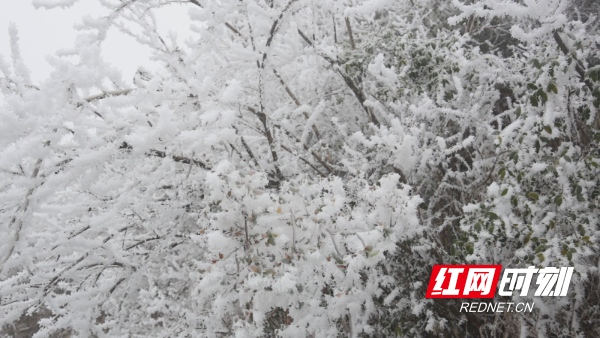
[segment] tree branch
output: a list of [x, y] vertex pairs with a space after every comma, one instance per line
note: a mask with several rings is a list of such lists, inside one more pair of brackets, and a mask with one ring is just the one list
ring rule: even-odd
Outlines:
[[[306, 163], [309, 166], [323, 177], [327, 177], [327, 175], [322, 172], [316, 167], [306, 159], [302, 157], [299, 157], [299, 159]], [[283, 145], [281, 145], [282, 148], [288, 152], [288, 153], [293, 154], [293, 152], [287, 146]]]
[[[0, 271], [0, 277], [4, 276], [5, 264], [12, 255], [17, 244], [20, 238], [20, 234], [22, 230], [23, 225], [23, 221], [22, 217], [18, 217], [18, 215], [14, 215], [10, 223], [10, 227], [16, 226], [16, 228], [12, 239], [12, 243], [9, 244], [10, 248], [2, 259]], [[31, 187], [26, 194], [23, 202], [16, 212], [22, 211], [23, 217], [28, 210], [30, 203], [30, 199], [36, 187]], [[39, 173], [43, 159], [39, 158], [36, 162], [35, 166], [30, 178], [33, 180], [36, 179]], [[49, 146], [49, 141], [44, 144]]]
[[[169, 157], [176, 162], [180, 162], [188, 164], [192, 162], [202, 168], [206, 170], [211, 170], [209, 166], [208, 166], [203, 162], [199, 160], [196, 160], [181, 156], [174, 155]], [[167, 157], [166, 153], [162, 151], [154, 149], [150, 149], [150, 151], [149, 155], [158, 157], [163, 158]]]
[[269, 36], [266, 43], [265, 47], [266, 47], [264, 54], [263, 52], [262, 68], [264, 68], [265, 62], [267, 58], [267, 50], [270, 46], [275, 35], [279, 27], [279, 23], [280, 23], [282, 19], [284, 14], [288, 11], [292, 4], [299, 0], [290, 0], [290, 1], [282, 11], [279, 16], [273, 23], [270, 30]]
[[263, 111], [259, 112], [253, 108], [248, 106], [247, 109], [257, 116], [261, 122], [263, 126], [271, 152], [274, 168], [275, 166], [276, 176], [279, 181], [283, 180], [283, 176], [280, 170], [278, 163], [278, 156], [276, 150], [275, 151], [274, 139], [270, 130], [267, 125], [267, 118]]
[[345, 19], [346, 26], [349, 36], [351, 50], [355, 50], [355, 44], [352, 29], [351, 25], [350, 20], [347, 16]]
[[104, 92], [101, 94], [96, 95], [85, 98], [84, 97], [84, 101], [89, 102], [100, 100], [111, 96], [119, 96], [128, 94], [135, 89], [132, 89], [134, 88], [130, 89], [118, 90], [114, 91]]
[[[592, 92], [594, 88], [593, 84], [589, 80], [584, 77], [586, 72], [584, 66], [581, 61], [576, 58], [575, 55], [572, 55], [576, 62], [575, 68], [580, 77], [581, 82], [585, 83], [585, 84]], [[562, 39], [560, 35], [556, 29], [553, 33], [553, 36], [558, 45], [562, 52], [566, 55], [571, 55], [570, 51]]]
[[[274, 75], [278, 78], [280, 82], [284, 87], [289, 96], [290, 96], [297, 106], [300, 107], [301, 105], [298, 99], [297, 98], [289, 88], [285, 82], [275, 69], [273, 69]], [[314, 123], [312, 126], [313, 131], [319, 140], [321, 137], [318, 129]], [[304, 115], [306, 119], [309, 119], [309, 116], [307, 112], [303, 112], [303, 116]]]
[[[344, 73], [341, 69], [339, 62], [334, 60], [330, 57], [321, 53], [317, 53], [327, 61], [333, 66], [335, 66], [337, 71], [342, 77], [347, 86], [349, 87], [362, 106], [370, 120], [373, 123], [378, 127], [381, 125], [375, 116], [371, 111], [369, 107], [364, 104], [366, 100], [365, 96], [363, 92], [349, 75]], [[313, 46], [312, 42], [299, 28], [298, 30], [299, 35], [311, 46]]]

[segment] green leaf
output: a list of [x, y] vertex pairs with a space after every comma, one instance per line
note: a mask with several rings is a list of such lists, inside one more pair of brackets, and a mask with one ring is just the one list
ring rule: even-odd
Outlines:
[[511, 198], [511, 204], [515, 207], [519, 206], [518, 205], [518, 199], [517, 197], [513, 195]]
[[532, 90], [536, 90], [539, 88], [533, 83], [529, 83], [528, 82], [527, 87]]
[[514, 161], [515, 163], [515, 165], [518, 161], [518, 153], [519, 152], [515, 151], [513, 152], [509, 155], [509, 159]]
[[555, 83], [554, 82], [550, 82], [547, 87], [547, 92], [555, 92], [553, 93], [557, 94], [557, 87]]
[[470, 243], [470, 242], [466, 244], [466, 250], [468, 254], [473, 254], [474, 250], [474, 248], [473, 243]]
[[534, 193], [535, 192], [531, 192], [527, 194], [528, 197], [534, 201], [537, 201], [539, 198], [538, 194]]
[[536, 256], [540, 259], [540, 263], [544, 261], [545, 259], [544, 255], [541, 253], [540, 253]]
[[381, 252], [378, 250], [376, 250], [368, 253], [368, 257], [372, 257], [376, 256]]
[[538, 105], [538, 101], [536, 97], [532, 95], [531, 97], [530, 95], [530, 102], [532, 106], [537, 107]]
[[524, 239], [524, 244], [527, 244], [529, 241], [531, 237], [531, 234], [533, 233], [530, 233], [526, 235]]
[[506, 172], [506, 168], [504, 167], [500, 169], [499, 169], [498, 174], [502, 180], [503, 179], [504, 179]]
[[551, 126], [547, 126], [549, 125], [545, 126], [544, 125], [544, 129], [548, 134], [552, 134], [552, 130]]
[[494, 220], [498, 219], [500, 217], [496, 216], [498, 215], [492, 212], [488, 212], [487, 217], [488, 215], [489, 219], [493, 221]]
[[508, 192], [509, 189], [507, 188], [503, 190], [501, 194], [501, 196], [505, 196]]
[[547, 94], [540, 88], [537, 92], [538, 97], [541, 98], [542, 104], [545, 104], [548, 100]]

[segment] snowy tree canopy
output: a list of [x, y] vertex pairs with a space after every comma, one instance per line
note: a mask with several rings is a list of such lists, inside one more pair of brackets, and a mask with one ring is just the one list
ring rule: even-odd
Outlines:
[[[357, 0], [346, 2], [327, 0], [100, 0], [111, 15], [82, 18], [78, 40], [49, 59], [55, 70], [46, 82], [35, 84], [20, 56], [17, 26], [9, 27], [12, 54], [0, 56], [0, 87], [5, 101], [0, 110], [0, 335], [103, 337], [442, 337], [489, 336], [592, 337], [600, 335], [599, 296], [600, 186], [600, 63], [599, 2], [592, 0]], [[433, 264], [501, 264], [513, 267], [574, 266], [569, 297], [537, 299], [535, 314], [507, 313], [501, 317], [458, 314], [458, 301], [424, 299]], [[155, 71], [139, 68], [131, 88], [114, 67], [102, 60], [100, 52], [109, 29], [119, 29], [150, 48], [161, 67]], [[160, 36], [154, 14], [165, 6], [187, 7], [193, 35], [182, 44], [173, 36]], [[70, 6], [77, 0], [32, 0], [38, 8]]]

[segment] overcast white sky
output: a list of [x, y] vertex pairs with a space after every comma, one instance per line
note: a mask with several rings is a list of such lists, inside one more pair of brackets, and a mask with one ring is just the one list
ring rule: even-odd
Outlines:
[[[10, 21], [16, 23], [19, 31], [21, 52], [24, 60], [31, 72], [33, 81], [37, 84], [47, 78], [51, 70], [50, 66], [45, 60], [46, 55], [53, 54], [62, 47], [69, 47], [73, 45], [77, 32], [72, 28], [85, 14], [100, 15], [105, 11], [95, 0], [81, 0], [71, 7], [66, 9], [36, 10], [29, 0], [0, 0], [0, 52], [7, 62], [10, 54], [8, 32], [8, 28]], [[112, 28], [103, 47], [104, 59], [122, 70], [124, 80], [130, 83], [133, 75], [140, 64], [152, 68], [149, 59], [150, 53], [145, 47], [138, 44], [134, 39], [119, 32]], [[179, 40], [189, 36], [189, 22], [187, 14], [190, 5], [177, 4], [155, 10], [161, 32], [175, 31], [179, 33]]]

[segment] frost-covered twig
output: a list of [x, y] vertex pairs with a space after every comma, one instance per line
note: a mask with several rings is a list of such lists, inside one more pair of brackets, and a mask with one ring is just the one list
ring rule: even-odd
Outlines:
[[83, 100], [87, 102], [91, 102], [103, 99], [112, 96], [119, 96], [128, 94], [134, 90], [133, 88], [131, 89], [127, 89], [111, 91], [106, 92], [85, 98]]
[[[372, 123], [379, 127], [380, 123], [373, 113], [369, 107], [365, 105], [366, 98], [364, 93], [350, 76], [343, 71], [341, 66], [339, 62], [326, 55], [322, 53], [317, 53], [327, 61], [333, 66], [335, 66], [337, 73], [339, 73], [348, 87], [360, 103]], [[299, 35], [311, 46], [314, 47], [313, 43], [299, 28], [298, 31]]]
[[[19, 215], [14, 215], [10, 223], [10, 227], [15, 227], [13, 235], [6, 253], [4, 255], [0, 264], [0, 277], [3, 277], [5, 273], [5, 264], [12, 255], [17, 244], [20, 238], [21, 233], [23, 225], [23, 218], [28, 211], [30, 203], [30, 199], [32, 195], [35, 190], [35, 187], [31, 187], [26, 194], [23, 202], [15, 213], [20, 211], [22, 214], [21, 218]], [[39, 173], [41, 166], [43, 160], [41, 158], [37, 160], [33, 171], [31, 177], [32, 180], [36, 179]], [[49, 141], [45, 144], [48, 145]]]

